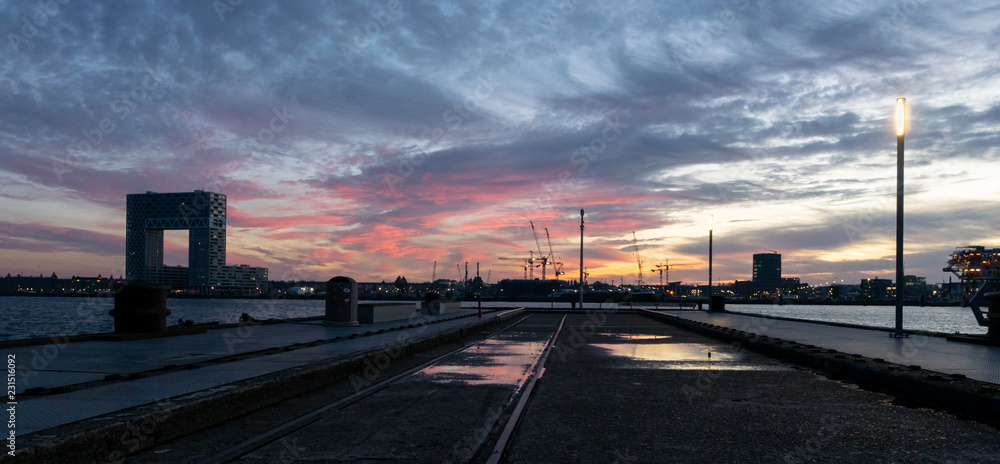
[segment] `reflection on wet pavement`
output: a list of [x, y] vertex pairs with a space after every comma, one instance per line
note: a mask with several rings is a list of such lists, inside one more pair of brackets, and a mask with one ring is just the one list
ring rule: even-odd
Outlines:
[[720, 352], [719, 347], [695, 343], [671, 343], [669, 335], [630, 334], [626, 333], [605, 333], [594, 337], [610, 343], [592, 343], [587, 345], [587, 354], [605, 360], [605, 364], [611, 367], [635, 369], [661, 369], [684, 370], [706, 369], [711, 370], [789, 370], [787, 366], [769, 362], [745, 362], [746, 353], [727, 346]]
[[710, 347], [706, 345], [685, 343], [637, 344], [623, 343], [615, 344], [594, 344], [590, 346], [609, 351], [612, 356], [627, 357], [637, 360], [646, 361], [710, 361], [714, 362], [739, 360], [739, 355], [731, 353], [712, 352]]
[[501, 338], [491, 339], [469, 348], [458, 354], [414, 374], [414, 380], [428, 380], [435, 383], [457, 383], [469, 385], [495, 384], [500, 385], [517, 385], [525, 380], [531, 365], [544, 349], [546, 341], [520, 341]]

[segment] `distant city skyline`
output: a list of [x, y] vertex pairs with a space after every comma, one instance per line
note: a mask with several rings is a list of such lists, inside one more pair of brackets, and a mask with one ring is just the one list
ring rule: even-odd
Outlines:
[[[951, 275], [941, 271], [955, 246], [1000, 246], [1000, 185], [994, 177], [1000, 170], [1000, 55], [995, 1], [820, 3], [721, 0], [706, 2], [498, 2], [487, 4], [432, 2], [244, 3], [221, 11], [208, 3], [165, 4], [151, 1], [111, 5], [72, 2], [47, 10], [32, 2], [0, 2], [1, 58], [0, 105], [9, 116], [0, 125], [0, 274], [124, 275], [126, 194], [210, 190], [228, 196], [229, 261], [269, 268], [271, 280], [325, 280], [337, 274], [375, 282], [404, 275], [412, 281], [429, 281], [437, 260], [437, 278], [455, 278], [455, 264], [478, 262], [492, 281], [524, 275], [496, 258], [539, 253], [527, 221], [534, 221], [543, 253], [548, 253], [545, 227], [568, 278], [577, 275], [580, 207], [587, 211], [585, 263], [591, 280], [635, 282], [637, 270], [632, 234], [637, 237], [645, 282], [656, 282], [653, 267], [663, 262], [695, 263], [670, 271], [670, 280], [707, 284], [708, 216], [714, 214], [714, 281], [750, 280], [754, 253], [781, 252], [782, 274], [810, 284], [894, 277], [895, 139], [892, 116], [896, 97], [907, 97], [906, 273], [941, 283]], [[165, 236], [165, 263], [186, 264], [186, 236]]]

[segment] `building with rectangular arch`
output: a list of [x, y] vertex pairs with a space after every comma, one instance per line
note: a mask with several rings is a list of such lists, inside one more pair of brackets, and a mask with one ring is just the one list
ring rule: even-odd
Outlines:
[[[203, 294], [258, 294], [266, 290], [269, 271], [265, 268], [245, 266], [230, 266], [226, 264], [226, 195], [218, 193], [196, 190], [192, 192], [127, 194], [126, 231], [126, 280], [140, 280], [169, 285], [174, 289]], [[163, 260], [164, 230], [189, 230], [188, 266], [165, 266]]]

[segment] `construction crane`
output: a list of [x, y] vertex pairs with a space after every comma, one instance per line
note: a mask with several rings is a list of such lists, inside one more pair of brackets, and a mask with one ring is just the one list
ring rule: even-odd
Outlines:
[[530, 267], [531, 258], [519, 258], [503, 257], [499, 257], [498, 260], [516, 261], [520, 261], [523, 263], [519, 265], [523, 268], [524, 272], [524, 278], [528, 280], [528, 271]]
[[661, 289], [663, 286], [664, 272], [668, 273], [667, 274], [667, 280], [669, 284], [669, 266], [665, 263], [661, 263], [654, 266], [653, 270], [659, 272], [660, 277], [659, 285]]
[[642, 270], [642, 263], [641, 259], [639, 255], [639, 248], [636, 235], [634, 231], [633, 232], [634, 253], [638, 266], [638, 272], [637, 276], [638, 276], [637, 282], [639, 287], [642, 287], [643, 283]]
[[533, 222], [529, 220], [529, 222], [536, 245], [540, 258], [542, 270], [542, 280], [546, 280], [546, 266], [549, 264], [548, 257], [542, 253], [539, 240]]
[[677, 267], [690, 266], [698, 263], [689, 263], [669, 264], [669, 259], [664, 262], [655, 266], [654, 270], [660, 273], [660, 285], [662, 289], [665, 281], [669, 285], [669, 271], [671, 267]]
[[548, 244], [549, 250], [549, 256], [550, 262], [553, 266], [553, 270], [556, 279], [559, 279], [559, 276], [565, 274], [561, 267], [563, 263], [558, 261], [555, 257], [554, 254], [548, 229], [545, 227], [546, 236]]

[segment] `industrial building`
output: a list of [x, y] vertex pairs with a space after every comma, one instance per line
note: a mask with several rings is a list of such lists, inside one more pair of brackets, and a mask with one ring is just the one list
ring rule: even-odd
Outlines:
[[[196, 190], [192, 192], [127, 194], [126, 231], [126, 280], [140, 280], [169, 285], [174, 289], [201, 294], [259, 294], [267, 289], [268, 269], [244, 265], [232, 266], [226, 264], [226, 196], [218, 193]], [[188, 266], [165, 266], [163, 260], [164, 230], [189, 230]]]

